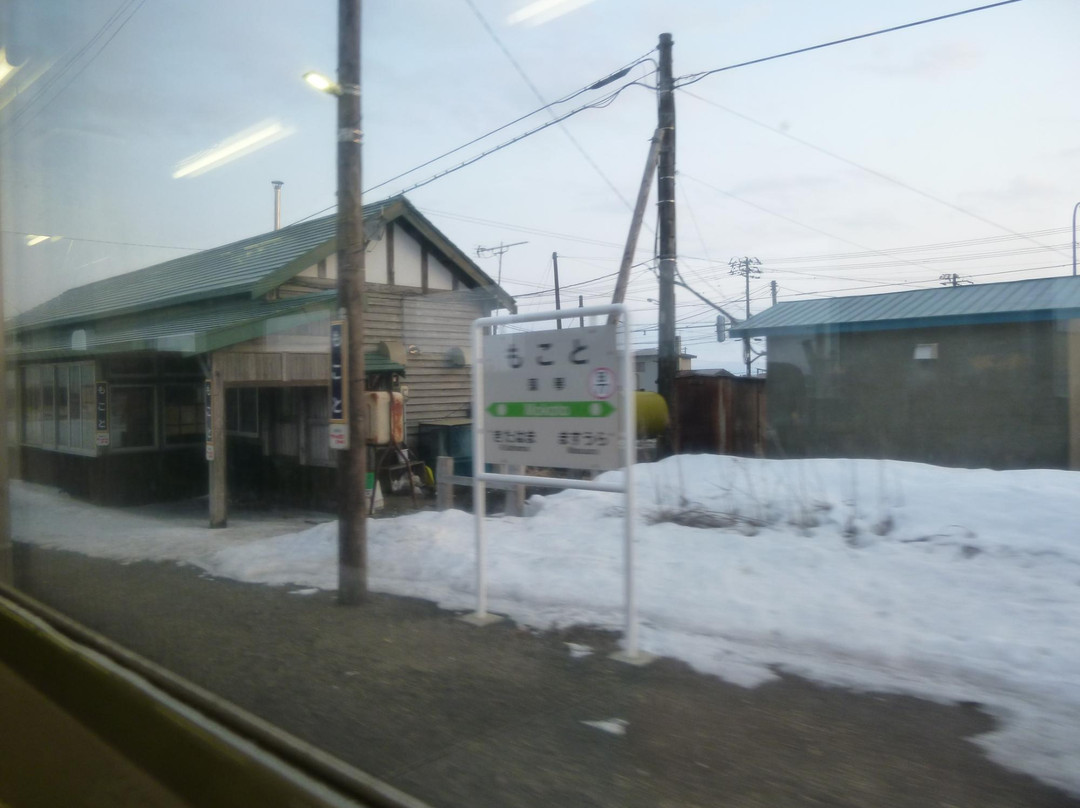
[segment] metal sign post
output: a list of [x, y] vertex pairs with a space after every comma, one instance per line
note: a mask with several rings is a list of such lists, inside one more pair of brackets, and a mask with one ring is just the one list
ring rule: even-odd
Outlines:
[[[617, 345], [616, 324], [535, 332], [483, 333], [488, 327], [565, 319], [565, 312], [556, 311], [482, 318], [473, 322], [473, 477], [477, 578], [477, 610], [462, 619], [479, 626], [500, 620], [487, 612], [486, 545], [486, 483], [491, 482], [612, 492], [625, 494], [624, 541], [625, 648], [614, 658], [640, 665], [652, 658], [639, 651], [634, 578], [634, 554], [636, 430], [633, 385], [634, 373], [630, 334], [630, 312], [624, 303], [578, 308], [573, 317], [615, 315], [621, 323], [622, 345]], [[487, 460], [527, 466], [600, 470], [624, 467], [622, 483], [487, 472]]]

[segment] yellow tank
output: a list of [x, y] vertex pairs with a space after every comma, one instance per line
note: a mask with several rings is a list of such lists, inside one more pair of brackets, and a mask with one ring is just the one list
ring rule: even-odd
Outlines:
[[669, 422], [669, 414], [666, 402], [657, 392], [637, 391], [635, 395], [637, 434], [637, 438], [655, 438], [663, 433]]

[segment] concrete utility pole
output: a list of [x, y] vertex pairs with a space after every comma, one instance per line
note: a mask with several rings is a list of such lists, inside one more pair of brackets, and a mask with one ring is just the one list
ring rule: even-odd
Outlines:
[[347, 340], [347, 378], [348, 447], [338, 454], [339, 564], [338, 603], [355, 606], [367, 598], [366, 485], [366, 409], [364, 401], [363, 300], [365, 278], [363, 213], [361, 195], [362, 145], [360, 81], [361, 0], [339, 0], [338, 128], [337, 135], [338, 213], [337, 230], [338, 252], [338, 298], [340, 314], [346, 322]]
[[[652, 184], [653, 177], [656, 173], [663, 133], [658, 127], [651, 140], [648, 155], [632, 217], [630, 229], [628, 234], [611, 303], [624, 303], [631, 268]], [[619, 318], [615, 312], [608, 317], [608, 324], [615, 324]]]
[[[561, 310], [560, 289], [558, 267], [558, 257], [557, 252], [552, 252], [555, 298], [555, 310]], [[562, 330], [562, 319], [556, 319], [557, 330]]]
[[[751, 277], [760, 277], [761, 273], [759, 258], [745, 257], [741, 259], [733, 258], [728, 262], [731, 269], [730, 274], [745, 276], [745, 311], [746, 319], [750, 318], [750, 290], [749, 286]], [[753, 360], [749, 336], [744, 336], [744, 347], [743, 351], [747, 378], [752, 375], [751, 365]]]
[[776, 280], [770, 282], [771, 297], [772, 303], [774, 306], [777, 304], [778, 290], [778, 286]]
[[[528, 241], [524, 241], [507, 244], [501, 243], [497, 246], [487, 247], [481, 246], [477, 246], [476, 251], [477, 258], [489, 257], [493, 255], [498, 256], [497, 285], [501, 286], [502, 257], [511, 247], [523, 245], [528, 243]], [[497, 326], [491, 326], [491, 333], [495, 334], [497, 330]]]
[[663, 440], [661, 454], [668, 455], [675, 451], [678, 443], [679, 428], [675, 398], [675, 381], [678, 365], [675, 324], [676, 233], [675, 196], [675, 158], [676, 136], [672, 49], [674, 43], [670, 33], [662, 33], [659, 38], [658, 107], [658, 129], [662, 134], [658, 159], [657, 185], [658, 189], [659, 287], [658, 324], [659, 339], [658, 352], [658, 391], [668, 405], [671, 420], [668, 431]]
[[502, 256], [512, 247], [530, 243], [527, 241], [522, 241], [508, 244], [500, 243], [497, 247], [493, 246], [491, 247], [477, 246], [476, 253], [478, 257], [487, 257], [494, 255], [498, 255], [497, 285], [501, 285]]

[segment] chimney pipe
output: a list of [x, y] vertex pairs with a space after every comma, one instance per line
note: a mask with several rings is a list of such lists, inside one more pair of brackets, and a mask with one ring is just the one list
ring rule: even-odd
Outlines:
[[274, 230], [280, 229], [281, 225], [281, 190], [283, 185], [283, 181], [271, 181], [274, 188]]

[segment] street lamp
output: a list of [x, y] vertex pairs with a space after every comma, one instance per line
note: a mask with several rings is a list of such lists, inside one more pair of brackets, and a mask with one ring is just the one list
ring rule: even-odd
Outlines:
[[301, 76], [311, 86], [320, 91], [333, 95], [340, 96], [342, 92], [340, 85], [325, 75], [316, 71], [308, 71]]

